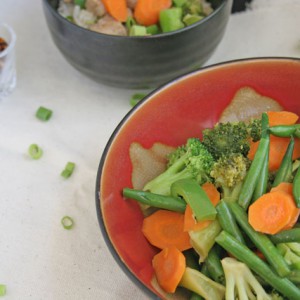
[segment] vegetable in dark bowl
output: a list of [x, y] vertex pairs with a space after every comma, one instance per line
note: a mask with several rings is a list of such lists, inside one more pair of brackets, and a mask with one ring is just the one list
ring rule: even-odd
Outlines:
[[198, 22], [175, 31], [149, 36], [117, 36], [99, 33], [77, 26], [57, 13], [58, 0], [43, 0], [43, 6], [47, 24], [54, 42], [67, 61], [79, 71], [100, 83], [125, 88], [146, 88], [158, 86], [169, 80], [201, 66], [212, 54], [223, 37], [232, 7], [232, 0], [210, 0], [214, 10], [211, 14]]

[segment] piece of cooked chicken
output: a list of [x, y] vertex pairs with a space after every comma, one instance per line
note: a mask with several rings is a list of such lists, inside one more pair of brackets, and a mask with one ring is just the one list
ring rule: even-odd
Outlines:
[[105, 15], [106, 11], [105, 7], [101, 0], [86, 0], [85, 5], [86, 9], [91, 12], [95, 15], [99, 17], [101, 17]]
[[107, 34], [113, 35], [126, 36], [127, 34], [126, 28], [122, 25], [122, 23], [116, 20], [110, 16], [109, 15], [105, 15], [105, 16], [99, 19], [97, 23], [90, 26], [90, 29], [97, 32]]

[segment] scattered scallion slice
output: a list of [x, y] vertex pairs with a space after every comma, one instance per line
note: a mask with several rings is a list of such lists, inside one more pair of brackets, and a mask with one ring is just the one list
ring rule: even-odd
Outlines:
[[72, 218], [68, 216], [64, 216], [61, 220], [61, 223], [66, 230], [69, 230], [73, 228], [74, 224], [74, 222]]
[[52, 114], [52, 110], [49, 109], [44, 107], [40, 106], [36, 112], [36, 117], [41, 120], [43, 121], [47, 121], [51, 118]]
[[30, 157], [37, 160], [38, 159], [42, 156], [43, 152], [43, 150], [36, 144], [31, 144], [28, 149], [28, 154], [29, 152]]
[[130, 105], [133, 107], [134, 106], [141, 100], [146, 96], [146, 94], [140, 93], [135, 93], [137, 94], [133, 94], [130, 100]]
[[0, 284], [0, 296], [2, 296], [6, 295], [6, 285], [2, 284]]
[[128, 17], [125, 24], [127, 29], [130, 31], [131, 27], [137, 24], [136, 23], [136, 22], [134, 18], [132, 17]]
[[65, 178], [69, 178], [72, 174], [74, 170], [75, 166], [75, 163], [71, 162], [68, 162], [65, 167], [63, 171], [61, 172], [61, 176]]
[[74, 0], [75, 5], [81, 6], [80, 7], [82, 10], [85, 6], [85, 4], [86, 0]]

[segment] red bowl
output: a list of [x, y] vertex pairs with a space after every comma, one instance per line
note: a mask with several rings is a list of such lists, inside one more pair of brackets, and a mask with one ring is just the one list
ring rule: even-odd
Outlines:
[[198, 136], [202, 129], [211, 126], [216, 123], [225, 107], [229, 104], [237, 90], [246, 86], [252, 87], [259, 93], [277, 100], [285, 110], [292, 111], [300, 115], [300, 107], [299, 103], [300, 93], [300, 59], [284, 58], [259, 58], [234, 61], [207, 67], [180, 77], [154, 91], [136, 106], [127, 114], [116, 128], [106, 146], [99, 165], [96, 188], [96, 205], [99, 223], [108, 246], [112, 254], [123, 270], [148, 296], [164, 298], [150, 285], [153, 274], [151, 262], [153, 255], [158, 251], [148, 243], [141, 231], [143, 215], [138, 204], [133, 201], [123, 199], [121, 192], [123, 188], [132, 186], [131, 179], [132, 166], [129, 156], [129, 147], [132, 142], [139, 142], [146, 148], [151, 147], [154, 142], [159, 142], [173, 146], [183, 145], [188, 137]]

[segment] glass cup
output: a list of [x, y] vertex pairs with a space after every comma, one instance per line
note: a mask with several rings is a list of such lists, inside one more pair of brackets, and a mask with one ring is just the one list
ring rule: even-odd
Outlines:
[[4, 39], [7, 44], [7, 46], [4, 50], [0, 51], [0, 99], [7, 95], [15, 88], [16, 84], [16, 80], [15, 57], [15, 50], [16, 36], [12, 28], [6, 24], [0, 24], [0, 38]]

